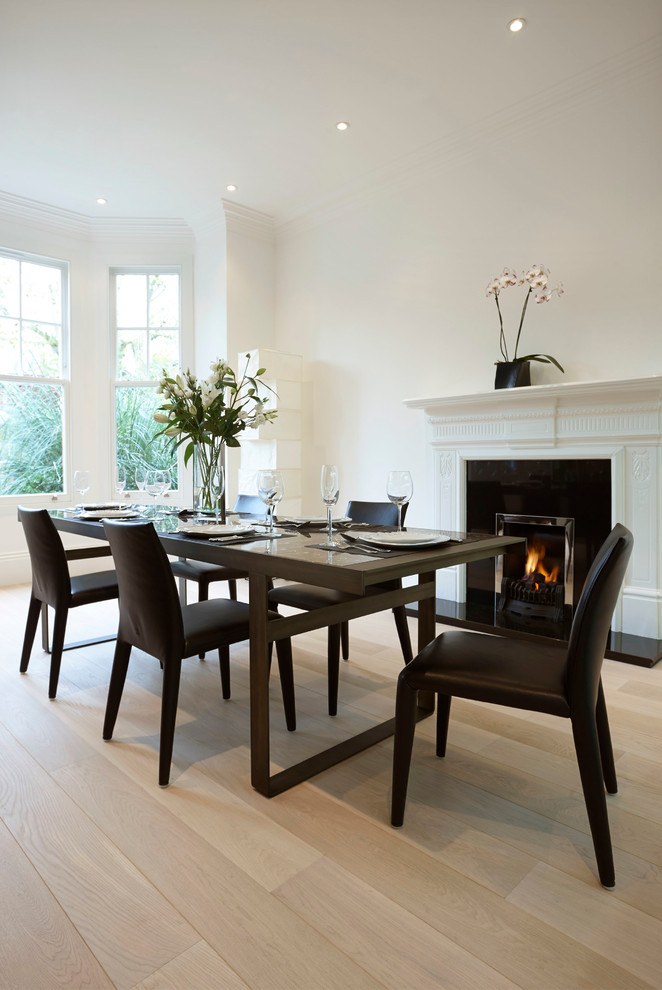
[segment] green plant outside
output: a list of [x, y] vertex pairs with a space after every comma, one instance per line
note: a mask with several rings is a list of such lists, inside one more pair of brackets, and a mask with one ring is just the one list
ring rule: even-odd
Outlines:
[[161, 431], [153, 417], [162, 400], [155, 387], [135, 387], [117, 386], [115, 404], [116, 416], [116, 439], [117, 463], [124, 468], [129, 491], [136, 488], [135, 475], [136, 468], [170, 470], [173, 490], [178, 487], [177, 459], [173, 457], [168, 438], [156, 435]]
[[63, 389], [61, 385], [49, 384], [35, 384], [7, 381], [0, 383], [0, 495], [23, 495], [62, 492], [62, 451]]

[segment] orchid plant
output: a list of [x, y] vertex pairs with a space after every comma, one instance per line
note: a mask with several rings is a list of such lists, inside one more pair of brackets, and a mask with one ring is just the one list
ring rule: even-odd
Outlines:
[[[486, 289], [486, 296], [494, 296], [500, 323], [500, 350], [504, 361], [509, 362], [535, 361], [554, 364], [562, 373], [564, 370], [557, 360], [548, 354], [529, 354], [518, 358], [518, 348], [527, 307], [532, 294], [537, 304], [550, 301], [555, 292], [559, 297], [564, 291], [562, 282], [551, 289], [549, 285], [549, 272], [543, 265], [534, 265], [520, 275], [508, 268], [504, 268], [502, 275], [491, 280]], [[512, 360], [509, 356], [499, 298], [501, 290], [514, 285], [526, 285], [527, 289], [521, 313]]]
[[164, 426], [156, 435], [170, 437], [173, 452], [185, 443], [183, 464], [187, 465], [195, 450], [199, 468], [204, 504], [210, 503], [210, 481], [214, 466], [219, 463], [223, 446], [240, 447], [239, 436], [244, 430], [273, 421], [277, 416], [277, 410], [267, 408], [270, 399], [260, 396], [260, 390], [268, 390], [275, 395], [274, 390], [264, 382], [257, 382], [267, 369], [261, 367], [252, 375], [248, 373], [251, 357], [246, 353], [246, 363], [240, 380], [227, 362], [218, 359], [211, 364], [211, 374], [205, 379], [199, 379], [189, 370], [171, 377], [164, 371], [156, 390], [166, 399], [154, 416], [155, 421]]

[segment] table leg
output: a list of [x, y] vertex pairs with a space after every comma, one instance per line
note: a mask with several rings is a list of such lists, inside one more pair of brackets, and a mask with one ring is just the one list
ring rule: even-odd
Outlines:
[[249, 577], [250, 661], [250, 711], [251, 733], [251, 784], [257, 791], [265, 796], [270, 796], [270, 749], [269, 726], [269, 671], [267, 638], [268, 580], [264, 575], [251, 573]]
[[[430, 642], [434, 639], [436, 630], [436, 604], [434, 596], [418, 602], [418, 648], [419, 652]], [[434, 712], [435, 696], [433, 692], [425, 691], [419, 691], [418, 698], [418, 707], [419, 717]], [[418, 575], [418, 585], [425, 584], [431, 581], [434, 586], [435, 578], [435, 572]]]

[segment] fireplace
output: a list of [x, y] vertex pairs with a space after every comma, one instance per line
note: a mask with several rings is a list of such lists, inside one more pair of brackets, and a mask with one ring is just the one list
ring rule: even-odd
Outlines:
[[[477, 561], [466, 566], [466, 603], [469, 610], [496, 610], [494, 622], [498, 626], [527, 629], [564, 639], [590, 565], [611, 528], [611, 461], [604, 459], [469, 460], [465, 462], [466, 530], [473, 532], [519, 535], [546, 546], [547, 565], [557, 566], [561, 574], [560, 602], [555, 589], [541, 589], [545, 594], [528, 594], [532, 589], [515, 585], [509, 608], [501, 601], [503, 576], [517, 583], [526, 573], [526, 551], [489, 561]], [[549, 604], [548, 598], [555, 598], [554, 608], [526, 606]]]
[[525, 546], [512, 548], [496, 560], [495, 592], [497, 596], [497, 613], [510, 613], [528, 619], [543, 619], [562, 624], [567, 615], [565, 609], [572, 609], [574, 565], [574, 519], [569, 518], [498, 513], [496, 521], [496, 534], [520, 536], [526, 539]]
[[568, 637], [571, 610], [576, 606], [590, 563], [615, 522], [621, 522], [634, 532], [634, 551], [613, 619], [607, 655], [649, 667], [662, 658], [662, 517], [658, 509], [662, 495], [662, 375], [632, 380], [564, 383], [489, 391], [484, 393], [405, 400], [408, 407], [425, 411], [428, 447], [429, 517], [419, 522], [448, 531], [474, 530], [494, 534], [497, 514], [574, 519], [573, 578], [571, 594], [564, 579], [564, 618], [561, 624], [546, 615], [532, 616], [505, 607], [498, 611], [494, 562], [475, 563], [437, 573], [438, 619], [488, 631], [498, 625], [506, 635], [547, 635], [562, 641]]

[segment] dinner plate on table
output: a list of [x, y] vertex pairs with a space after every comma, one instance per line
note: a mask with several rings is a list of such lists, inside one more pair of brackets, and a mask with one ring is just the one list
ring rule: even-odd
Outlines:
[[236, 537], [252, 534], [255, 530], [253, 526], [229, 524], [220, 524], [211, 523], [193, 523], [184, 525], [180, 525], [178, 532], [199, 537], [217, 537], [222, 536], [227, 537], [238, 536]]
[[83, 503], [76, 505], [77, 509], [85, 511], [97, 512], [101, 510], [125, 510], [130, 508], [129, 504], [117, 501], [107, 502]]
[[360, 543], [379, 548], [390, 549], [398, 548], [403, 549], [422, 549], [437, 546], [448, 542], [452, 539], [450, 536], [432, 531], [419, 530], [417, 531], [389, 531], [365, 533], [360, 536]]
[[132, 509], [122, 509], [114, 508], [112, 509], [107, 509], [85, 510], [80, 512], [79, 519], [90, 520], [115, 519], [119, 520], [137, 518], [141, 516], [141, 513]]

